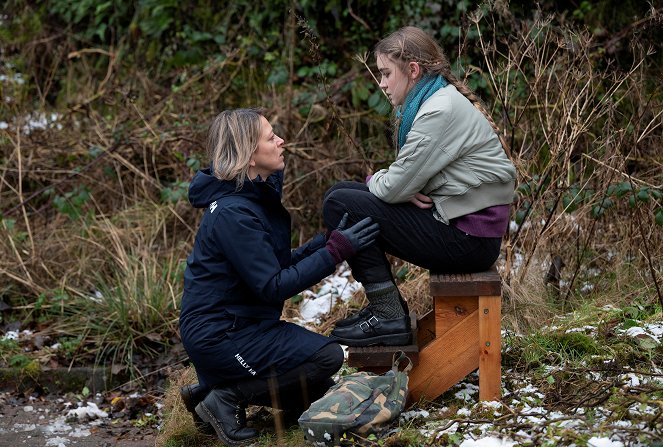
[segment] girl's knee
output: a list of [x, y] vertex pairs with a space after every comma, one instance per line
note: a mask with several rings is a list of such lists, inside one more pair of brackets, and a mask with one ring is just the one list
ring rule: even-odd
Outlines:
[[342, 189], [346, 187], [347, 181], [343, 181], [335, 184], [328, 188], [323, 197], [323, 201], [325, 201], [330, 194], [339, 189]]
[[324, 221], [328, 228], [335, 228], [342, 217], [344, 213], [348, 212], [352, 216], [362, 215], [362, 211], [366, 210], [370, 203], [376, 199], [368, 190], [366, 185], [356, 182], [341, 182], [328, 190], [323, 201], [322, 212]]
[[335, 184], [328, 189], [325, 193], [323, 199], [324, 202], [330, 194], [338, 190], [342, 190], [346, 189], [357, 190], [365, 189], [368, 190], [366, 186], [362, 183], [357, 182], [353, 181], [342, 181]]
[[328, 228], [336, 228], [343, 214], [347, 211], [345, 194], [344, 193], [345, 190], [339, 189], [334, 190], [330, 190], [323, 201], [322, 212], [324, 221]]

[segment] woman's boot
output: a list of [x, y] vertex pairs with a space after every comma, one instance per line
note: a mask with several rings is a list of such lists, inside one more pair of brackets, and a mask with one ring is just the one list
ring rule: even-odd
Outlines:
[[195, 408], [204, 398], [208, 394], [208, 390], [196, 383], [183, 386], [180, 389], [180, 396], [186, 408], [192, 415], [196, 427], [202, 432], [206, 434], [213, 435], [215, 432], [211, 425], [203, 421], [198, 415], [195, 410]]
[[204, 421], [211, 424], [220, 440], [231, 446], [238, 445], [253, 438], [257, 437], [258, 433], [255, 429], [246, 427], [246, 405], [238, 391], [234, 388], [221, 388], [214, 389], [196, 406], [195, 410], [198, 415]]

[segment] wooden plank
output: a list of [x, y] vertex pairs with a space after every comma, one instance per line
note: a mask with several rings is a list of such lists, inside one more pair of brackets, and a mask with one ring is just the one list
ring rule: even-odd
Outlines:
[[501, 294], [501, 279], [495, 267], [493, 265], [490, 270], [478, 273], [460, 274], [456, 274], [430, 273], [430, 290], [432, 296], [492, 296]]
[[417, 334], [417, 343], [421, 350], [426, 344], [427, 344], [434, 340], [436, 335], [435, 330], [435, 312], [432, 310], [428, 312], [422, 317], [417, 320], [418, 327]]
[[474, 370], [479, 367], [479, 352], [477, 348], [479, 337], [479, 325], [478, 310], [475, 310], [443, 335], [438, 337], [419, 351], [419, 364], [413, 368], [409, 375], [409, 402], [413, 403], [422, 398], [435, 399]]
[[472, 313], [478, 309], [478, 300], [476, 296], [460, 297], [436, 297], [434, 299], [435, 327], [435, 331], [436, 337], [441, 336]]
[[501, 396], [501, 296], [479, 296], [479, 310], [479, 400], [499, 400]]
[[419, 364], [419, 349], [417, 345], [397, 346], [382, 346], [360, 347], [348, 347], [347, 365], [363, 370], [375, 372], [384, 370], [384, 366], [388, 369], [392, 366], [393, 354], [398, 351], [403, 351], [410, 359], [413, 365]]

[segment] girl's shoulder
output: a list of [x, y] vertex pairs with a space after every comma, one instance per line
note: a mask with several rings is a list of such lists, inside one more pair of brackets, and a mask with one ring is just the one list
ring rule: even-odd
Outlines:
[[413, 127], [419, 129], [423, 126], [427, 128], [431, 126], [438, 127], [441, 125], [441, 121], [447, 120], [454, 110], [454, 96], [457, 91], [451, 84], [441, 88], [430, 96], [421, 106], [417, 112], [414, 120]]
[[438, 90], [429, 97], [422, 105], [419, 111], [420, 114], [438, 110], [443, 111], [450, 111], [459, 101], [468, 100], [451, 84], [448, 85]]
[[478, 118], [481, 113], [476, 108], [464, 95], [457, 90], [455, 86], [450, 84], [440, 89], [424, 102], [418, 112], [416, 119], [425, 115], [434, 116], [447, 117], [453, 115], [453, 120], [457, 122], [467, 120], [474, 120]]

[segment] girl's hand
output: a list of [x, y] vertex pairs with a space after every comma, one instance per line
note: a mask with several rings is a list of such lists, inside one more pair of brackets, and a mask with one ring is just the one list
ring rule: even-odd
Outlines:
[[428, 209], [432, 208], [433, 204], [433, 202], [431, 198], [425, 195], [420, 193], [416, 193], [415, 196], [409, 201], [419, 208], [424, 209]]

